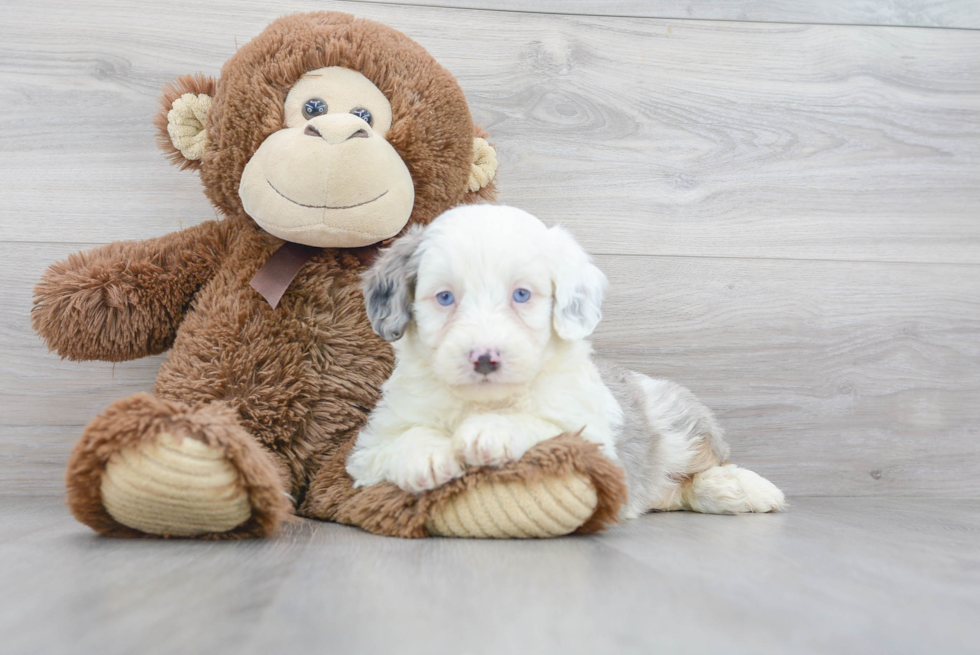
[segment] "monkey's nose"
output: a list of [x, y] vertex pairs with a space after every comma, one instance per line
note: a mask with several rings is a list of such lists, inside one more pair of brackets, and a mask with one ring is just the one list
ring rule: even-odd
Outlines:
[[[355, 138], [368, 138], [370, 136], [366, 130], [358, 126], [347, 123], [329, 126], [322, 125], [318, 126], [309, 121], [304, 128], [304, 135], [313, 136], [321, 138], [332, 144], [337, 144]], [[359, 122], [363, 125], [363, 120]]]
[[494, 351], [480, 353], [475, 359], [470, 358], [474, 365], [474, 370], [481, 375], [487, 375], [493, 372], [499, 368], [499, 354]]

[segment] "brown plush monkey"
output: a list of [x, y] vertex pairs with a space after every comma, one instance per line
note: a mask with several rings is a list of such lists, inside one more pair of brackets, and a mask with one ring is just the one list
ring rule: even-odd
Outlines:
[[289, 513], [347, 523], [390, 536], [543, 536], [595, 530], [615, 520], [626, 491], [619, 469], [575, 435], [563, 435], [533, 449], [521, 461], [500, 469], [480, 469], [421, 497], [387, 484], [355, 490], [344, 468], [345, 458], [394, 364], [389, 346], [371, 332], [358, 281], [375, 248], [411, 223], [426, 223], [455, 204], [493, 199], [494, 154], [471, 119], [465, 98], [454, 78], [417, 44], [392, 28], [339, 13], [314, 13], [280, 18], [230, 58], [217, 81], [201, 76], [179, 78], [166, 90], [158, 122], [162, 145], [181, 168], [196, 168], [221, 219], [147, 241], [111, 243], [52, 265], [36, 288], [31, 322], [51, 348], [67, 359], [123, 361], [170, 350], [153, 390], [116, 401], [88, 425], [73, 452], [66, 475], [69, 505], [77, 518], [104, 535], [233, 538], [269, 535]]

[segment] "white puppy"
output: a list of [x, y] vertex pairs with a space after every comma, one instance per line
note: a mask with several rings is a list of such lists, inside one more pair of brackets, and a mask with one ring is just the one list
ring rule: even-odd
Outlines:
[[466, 466], [498, 466], [519, 458], [535, 444], [564, 432], [580, 432], [626, 469], [630, 497], [624, 515], [632, 517], [650, 510], [691, 510], [714, 513], [763, 512], [783, 508], [784, 496], [776, 487], [753, 472], [726, 463], [729, 450], [710, 411], [681, 386], [593, 361], [588, 337], [597, 326], [606, 279], [568, 232], [560, 227], [549, 228], [525, 211], [499, 205], [474, 205], [449, 210], [425, 229], [412, 230], [382, 253], [365, 277], [364, 290], [371, 325], [381, 337], [394, 342], [396, 365], [380, 401], [358, 439], [346, 466], [357, 487], [388, 480], [413, 493], [432, 489], [463, 474]]

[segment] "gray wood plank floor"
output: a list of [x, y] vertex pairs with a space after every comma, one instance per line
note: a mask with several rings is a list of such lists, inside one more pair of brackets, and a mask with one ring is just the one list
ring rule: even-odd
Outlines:
[[[568, 225], [594, 253], [613, 283], [596, 342], [600, 352], [648, 374], [670, 377], [690, 387], [717, 411], [732, 440], [737, 460], [766, 474], [792, 494], [976, 496], [980, 491], [980, 137], [980, 31], [935, 28], [973, 26], [976, 2], [792, 3], [584, 3], [441, 1], [461, 8], [323, 0], [296, 0], [287, 10], [337, 9], [395, 25], [423, 44], [460, 80], [477, 119], [491, 131], [501, 159], [501, 199]], [[0, 274], [8, 284], [0, 298], [0, 486], [9, 493], [61, 494], [63, 463], [82, 426], [113, 399], [151, 387], [159, 358], [117, 365], [62, 362], [47, 352], [27, 324], [32, 286], [47, 264], [73, 251], [110, 240], [146, 238], [188, 226], [213, 216], [194, 175], [171, 168], [155, 148], [151, 120], [162, 83], [194, 70], [215, 74], [233, 51], [286, 9], [272, 0], [152, 3], [109, 0], [0, 3]], [[901, 27], [819, 24], [835, 22], [915, 25]]]
[[830, 653], [834, 654], [975, 653], [980, 647], [980, 500], [797, 498], [787, 514], [732, 517], [681, 513], [649, 515], [600, 535], [545, 541], [401, 540], [378, 537], [344, 526], [312, 522], [289, 525], [278, 538], [253, 543], [103, 540], [72, 520], [57, 499], [0, 497], [0, 654], [45, 653], [302, 653], [599, 653]]

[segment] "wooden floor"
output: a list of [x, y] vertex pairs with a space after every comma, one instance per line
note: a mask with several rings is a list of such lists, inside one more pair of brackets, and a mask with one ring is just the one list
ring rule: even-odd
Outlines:
[[[41, 0], [0, 3], [0, 496], [0, 653], [269, 652], [533, 653], [554, 652], [936, 653], [980, 652], [980, 170], [980, 3], [973, 0], [724, 0], [546, 0], [238, 1]], [[731, 518], [683, 514], [650, 516], [599, 537], [542, 543], [408, 542], [378, 538], [336, 525], [299, 523], [273, 541], [236, 544], [102, 541], [69, 518], [61, 504], [64, 463], [83, 426], [113, 399], [151, 388], [160, 358], [121, 364], [63, 362], [47, 351], [28, 326], [32, 286], [49, 263], [107, 241], [157, 236], [213, 217], [196, 175], [171, 168], [155, 147], [152, 124], [161, 85], [187, 72], [217, 75], [224, 60], [282, 11], [341, 10], [385, 22], [415, 38], [455, 74], [499, 154], [501, 199], [568, 226], [593, 253], [613, 283], [595, 343], [601, 353], [645, 373], [676, 379], [715, 409], [733, 444], [733, 459], [772, 479], [792, 496], [795, 507], [786, 515]]]
[[789, 514], [730, 517], [680, 513], [649, 515], [602, 535], [546, 541], [401, 540], [378, 537], [343, 526], [309, 521], [291, 526], [276, 540], [248, 542], [136, 541], [100, 539], [74, 521], [56, 499], [14, 497], [0, 501], [0, 654], [97, 653], [104, 655], [140, 653], [351, 653], [454, 654], [703, 653], [876, 655], [976, 653], [980, 645], [980, 500], [798, 498]]

